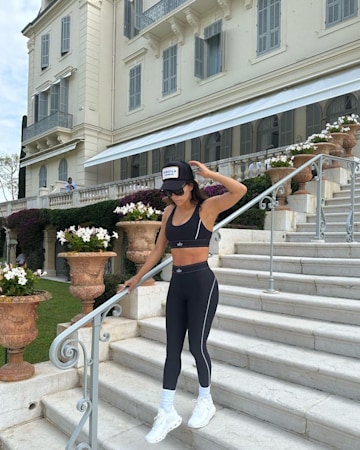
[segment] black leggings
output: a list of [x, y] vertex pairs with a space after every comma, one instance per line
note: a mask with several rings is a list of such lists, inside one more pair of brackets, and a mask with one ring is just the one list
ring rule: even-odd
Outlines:
[[183, 266], [173, 266], [173, 272], [167, 297], [166, 314], [167, 354], [164, 368], [163, 389], [175, 390], [181, 369], [181, 354], [186, 333], [188, 330], [189, 348], [196, 361], [199, 383], [203, 388], [211, 385], [211, 360], [207, 350], [207, 340], [218, 303], [218, 286], [217, 281], [207, 262]]

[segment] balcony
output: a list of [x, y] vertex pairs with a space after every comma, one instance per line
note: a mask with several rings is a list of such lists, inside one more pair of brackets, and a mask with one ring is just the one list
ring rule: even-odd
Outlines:
[[29, 141], [43, 134], [48, 133], [52, 130], [59, 128], [71, 129], [73, 124], [73, 115], [58, 111], [37, 122], [36, 122], [23, 130], [23, 142]]

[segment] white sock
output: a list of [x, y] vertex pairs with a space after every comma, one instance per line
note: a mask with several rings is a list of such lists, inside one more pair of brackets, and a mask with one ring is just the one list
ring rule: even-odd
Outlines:
[[206, 387], [201, 387], [203, 386], [199, 385], [199, 394], [198, 398], [207, 398], [211, 397], [210, 390], [210, 386]]
[[168, 413], [172, 410], [174, 399], [175, 394], [175, 390], [162, 389], [162, 395], [160, 407], [166, 412]]

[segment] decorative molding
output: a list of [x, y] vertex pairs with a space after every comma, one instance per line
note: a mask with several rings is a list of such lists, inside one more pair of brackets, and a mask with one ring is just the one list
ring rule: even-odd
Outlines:
[[159, 40], [150, 33], [146, 33], [144, 36], [147, 40], [150, 47], [153, 51], [156, 58], [159, 58], [160, 54], [160, 45]]
[[183, 23], [173, 17], [172, 16], [169, 21], [172, 30], [176, 37], [179, 44], [182, 45], [184, 44], [184, 28], [185, 28]]
[[186, 8], [184, 11], [185, 15], [186, 15], [186, 19], [188, 23], [192, 28], [195, 36], [199, 36], [200, 34], [200, 20], [198, 15], [190, 8]]
[[101, 8], [103, 1], [104, 0], [79, 0], [79, 4], [80, 8], [86, 4], [89, 4], [99, 9]]
[[29, 53], [35, 50], [35, 37], [31, 37], [27, 42], [28, 53]]
[[253, 7], [253, 0], [245, 0], [244, 3], [246, 8], [249, 9]]
[[231, 0], [217, 0], [218, 3], [223, 12], [224, 18], [227, 20], [231, 19]]

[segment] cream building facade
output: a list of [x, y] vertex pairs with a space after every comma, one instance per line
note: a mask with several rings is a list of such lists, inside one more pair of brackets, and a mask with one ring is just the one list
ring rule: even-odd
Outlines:
[[360, 33], [359, 0], [257, 0], [42, 0], [40, 14], [22, 30], [28, 39], [29, 61], [29, 79], [27, 124], [23, 131], [23, 144], [26, 155], [20, 164], [26, 168], [26, 196], [36, 196], [42, 189], [49, 193], [62, 189], [69, 175], [80, 188], [157, 174], [165, 162], [174, 159], [197, 159], [212, 163], [288, 145], [322, 129], [326, 122], [335, 120], [340, 115], [360, 112]]

